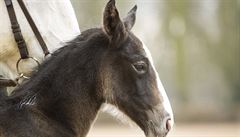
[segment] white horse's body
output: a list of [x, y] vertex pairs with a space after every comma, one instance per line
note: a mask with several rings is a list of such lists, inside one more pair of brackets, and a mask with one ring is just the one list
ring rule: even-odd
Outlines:
[[[38, 28], [42, 35], [50, 51], [51, 52], [57, 49], [63, 45], [61, 43], [71, 39], [80, 34], [80, 32], [76, 17], [72, 6], [70, 0], [24, 0], [27, 8]], [[17, 77], [16, 64], [17, 61], [20, 57], [19, 52], [12, 33], [11, 25], [5, 4], [4, 0], [0, 0], [0, 75], [3, 75], [8, 78], [12, 78], [12, 79]], [[31, 29], [23, 13], [16, 0], [13, 0], [13, 4], [15, 9], [16, 15], [22, 31], [23, 36], [27, 44], [30, 56], [37, 58], [41, 62], [44, 57], [42, 50]], [[32, 70], [36, 65], [36, 63], [26, 59], [27, 65], [21, 65], [23, 70], [28, 71]]]

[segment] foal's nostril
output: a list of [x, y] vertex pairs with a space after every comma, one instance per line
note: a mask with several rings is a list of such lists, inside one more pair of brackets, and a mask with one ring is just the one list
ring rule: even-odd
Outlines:
[[171, 123], [171, 119], [169, 119], [171, 118], [167, 119], [166, 124], [166, 129], [168, 133], [170, 131], [172, 127]]

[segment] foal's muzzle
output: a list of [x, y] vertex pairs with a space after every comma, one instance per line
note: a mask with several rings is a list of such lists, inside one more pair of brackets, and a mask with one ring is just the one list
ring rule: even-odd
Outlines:
[[172, 128], [173, 124], [173, 119], [170, 114], [165, 112], [161, 112], [158, 110], [153, 110], [153, 111], [148, 113], [149, 119], [147, 130], [145, 130], [145, 133], [147, 137], [166, 137], [169, 132]]

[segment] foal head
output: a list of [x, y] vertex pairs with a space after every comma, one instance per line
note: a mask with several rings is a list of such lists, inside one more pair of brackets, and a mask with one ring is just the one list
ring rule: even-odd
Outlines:
[[104, 11], [103, 26], [103, 30], [107, 36], [110, 42], [109, 43], [108, 50], [104, 56], [101, 64], [100, 71], [103, 95], [105, 99], [106, 103], [116, 106], [121, 111], [132, 119], [145, 133], [149, 137], [165, 137], [173, 125], [173, 116], [170, 104], [164, 89], [161, 83], [157, 73], [153, 65], [153, 62], [150, 53], [147, 48], [131, 31], [131, 29], [135, 22], [137, 6], [134, 7], [122, 21], [120, 18], [114, 0], [109, 0]]

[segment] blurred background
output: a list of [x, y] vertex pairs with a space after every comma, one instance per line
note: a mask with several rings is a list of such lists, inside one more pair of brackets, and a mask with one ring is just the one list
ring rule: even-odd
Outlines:
[[[148, 47], [152, 54], [154, 62], [172, 105], [175, 117], [175, 127], [170, 136], [187, 136], [191, 137], [208, 136], [240, 137], [240, 0], [117, 0], [117, 6], [122, 17], [136, 4], [138, 5], [137, 21], [133, 31]], [[102, 13], [107, 0], [72, 0], [79, 23], [81, 31], [94, 27], [100, 27], [102, 23]], [[96, 123], [90, 132], [89, 137], [98, 137], [102, 136], [107, 137], [127, 136], [144, 137], [143, 133], [136, 127], [131, 128], [117, 123], [114, 119], [107, 114], [101, 113]]]

